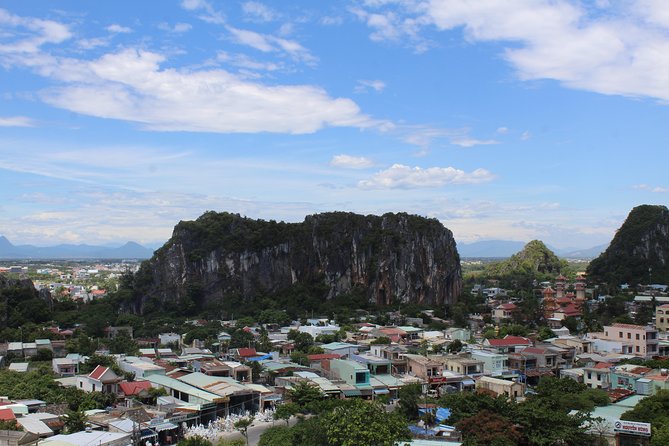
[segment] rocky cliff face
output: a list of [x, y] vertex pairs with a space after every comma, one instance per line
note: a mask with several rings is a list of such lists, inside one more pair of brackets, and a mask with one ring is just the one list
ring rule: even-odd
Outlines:
[[136, 276], [136, 286], [143, 298], [137, 311], [142, 312], [146, 299], [176, 302], [186, 299], [201, 299], [207, 302], [218, 299], [229, 299], [238, 296], [247, 301], [258, 293], [269, 294], [280, 291], [299, 283], [323, 283], [326, 288], [325, 299], [350, 291], [355, 287], [364, 287], [371, 302], [386, 304], [398, 301], [440, 305], [454, 303], [461, 290], [462, 283], [460, 263], [452, 233], [436, 220], [403, 214], [386, 214], [382, 216], [365, 216], [348, 213], [328, 213], [309, 216], [302, 223], [290, 224], [247, 219], [233, 214], [208, 212], [195, 221], [181, 222], [175, 227], [172, 237], [151, 259], [143, 264]]
[[589, 281], [617, 285], [623, 283], [635, 284], [660, 283], [669, 283], [669, 211], [666, 206], [648, 205], [642, 205], [632, 209], [626, 220], [618, 230], [613, 240], [605, 252], [591, 262], [588, 268]]

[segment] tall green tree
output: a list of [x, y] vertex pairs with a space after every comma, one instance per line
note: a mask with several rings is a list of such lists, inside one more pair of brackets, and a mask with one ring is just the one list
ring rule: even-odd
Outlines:
[[326, 437], [330, 445], [345, 446], [395, 446], [398, 441], [411, 439], [407, 423], [399, 414], [386, 412], [381, 405], [357, 399], [353, 399], [322, 416], [322, 421]]

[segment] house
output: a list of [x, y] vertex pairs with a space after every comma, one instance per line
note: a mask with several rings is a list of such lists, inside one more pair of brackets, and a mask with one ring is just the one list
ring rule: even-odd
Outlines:
[[133, 326], [120, 326], [116, 327], [112, 326], [109, 326], [104, 329], [105, 334], [108, 339], [112, 339], [118, 336], [119, 334], [124, 333], [132, 339], [133, 337]]
[[132, 441], [132, 437], [130, 433], [94, 431], [83, 431], [70, 434], [60, 434], [44, 439], [39, 442], [40, 446], [48, 446], [52, 444], [59, 446], [67, 445], [86, 446], [124, 446], [128, 444]]
[[118, 393], [118, 384], [122, 379], [111, 370], [111, 368], [98, 365], [90, 374], [77, 377], [77, 388], [89, 392], [95, 391], [105, 393]]
[[476, 389], [479, 391], [484, 391], [492, 394], [496, 396], [505, 396], [511, 399], [515, 399], [524, 396], [525, 390], [525, 384], [515, 381], [501, 379], [485, 376], [481, 376], [476, 381]]
[[406, 373], [407, 359], [403, 356], [407, 351], [406, 347], [398, 345], [391, 345], [378, 344], [374, 345], [370, 345], [370, 353], [375, 356], [385, 359], [390, 360], [392, 373], [397, 374], [402, 374]]
[[166, 369], [148, 360], [131, 356], [127, 356], [118, 362], [121, 369], [125, 372], [134, 374], [135, 378], [144, 378], [153, 374], [160, 374], [164, 375], [166, 373]]
[[532, 345], [531, 340], [527, 338], [518, 336], [507, 335], [502, 339], [485, 339], [483, 343], [484, 347], [489, 347], [496, 350], [500, 353], [507, 353], [521, 350]]
[[631, 324], [615, 323], [609, 326], [604, 326], [604, 333], [591, 333], [589, 336], [606, 341], [616, 342], [621, 344], [622, 354], [628, 354], [649, 359], [658, 354], [658, 330], [651, 326], [644, 326]]
[[126, 398], [135, 397], [139, 397], [140, 399], [149, 397], [149, 389], [152, 388], [150, 381], [133, 381], [131, 382], [121, 382], [119, 385], [119, 393]]
[[212, 360], [210, 361], [197, 361], [193, 364], [193, 368], [196, 372], [199, 371], [204, 374], [210, 376], [230, 377], [240, 382], [252, 382], [252, 371], [250, 367], [239, 362], [233, 361], [228, 361]]
[[592, 388], [607, 390], [611, 387], [611, 365], [608, 363], [601, 362], [583, 368], [583, 383]]
[[29, 363], [27, 362], [13, 362], [9, 365], [8, 369], [15, 372], [24, 373], [28, 371], [29, 367]]
[[484, 373], [484, 362], [481, 360], [472, 358], [469, 354], [460, 354], [456, 355], [436, 356], [431, 356], [429, 357], [437, 362], [442, 362], [444, 365], [444, 369], [453, 372], [463, 375], [478, 375]]
[[499, 323], [505, 320], [509, 320], [513, 318], [515, 314], [519, 312], [519, 307], [513, 303], [509, 302], [498, 305], [493, 311], [492, 317], [495, 322]]
[[351, 360], [335, 359], [330, 361], [330, 366], [331, 376], [335, 379], [339, 379], [346, 382], [349, 387], [343, 387], [342, 390], [345, 396], [361, 396], [370, 399], [373, 395], [373, 387], [370, 383], [370, 371], [362, 364]]
[[320, 346], [326, 353], [333, 353], [338, 354], [342, 356], [350, 356], [359, 352], [361, 346], [342, 342], [331, 342], [333, 343], [324, 344]]
[[655, 326], [657, 330], [661, 332], [665, 332], [669, 331], [669, 304], [664, 304], [656, 307], [655, 320]]
[[466, 342], [470, 340], [472, 336], [471, 334], [471, 330], [465, 328], [461, 328], [453, 327], [454, 328], [449, 328], [444, 331], [444, 335], [445, 339], [450, 340], [459, 340], [462, 342]]
[[508, 354], [504, 353], [499, 353], [496, 351], [490, 351], [480, 349], [482, 350], [472, 350], [470, 354], [473, 359], [483, 362], [483, 373], [497, 375], [507, 372], [509, 369], [509, 363]]
[[62, 377], [74, 376], [79, 373], [79, 361], [75, 359], [71, 358], [52, 358], [52, 368], [54, 373]]
[[171, 333], [163, 333], [159, 334], [159, 339], [160, 345], [166, 346], [167, 345], [174, 345], [178, 346], [181, 344], [181, 340], [182, 338], [180, 334], [169, 332]]
[[259, 356], [255, 348], [235, 348], [229, 350], [228, 355], [234, 358], [235, 360], [240, 361], [246, 360], [246, 359]]
[[435, 378], [441, 377], [444, 368], [443, 364], [423, 356], [412, 354], [403, 354], [407, 361], [407, 372], [409, 375], [417, 377], [429, 383], [435, 381]]

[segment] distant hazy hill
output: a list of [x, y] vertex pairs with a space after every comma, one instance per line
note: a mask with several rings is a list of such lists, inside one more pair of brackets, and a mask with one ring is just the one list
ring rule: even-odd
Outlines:
[[94, 258], [105, 259], [145, 259], [149, 258], [153, 255], [153, 251], [134, 242], [128, 242], [124, 245], [118, 248], [114, 248], [81, 244], [82, 245], [64, 244], [48, 247], [39, 247], [31, 245], [13, 245], [5, 236], [0, 236], [0, 259], [90, 259]]
[[604, 244], [605, 245], [600, 245], [590, 248], [586, 249], [569, 251], [565, 252], [556, 252], [561, 257], [571, 259], [586, 259], [595, 258], [605, 251], [608, 245]]
[[490, 264], [486, 269], [491, 276], [501, 277], [511, 275], [523, 274], [532, 275], [537, 273], [550, 274], [556, 274], [566, 268], [566, 261], [561, 260], [542, 242], [538, 240], [533, 240], [526, 244], [521, 251], [515, 254], [508, 259]]
[[469, 243], [464, 243], [458, 244], [458, 251], [461, 257], [509, 257], [523, 248], [525, 242], [500, 240], [486, 240]]
[[652, 205], [642, 205], [633, 208], [605, 252], [591, 262], [588, 268], [588, 277], [594, 282], [606, 283], [612, 285], [624, 283], [634, 284], [643, 283], [669, 283], [669, 211], [666, 206]]

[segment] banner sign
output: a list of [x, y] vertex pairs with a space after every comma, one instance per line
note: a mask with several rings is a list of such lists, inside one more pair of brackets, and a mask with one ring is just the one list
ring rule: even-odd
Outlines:
[[615, 432], [637, 435], [647, 436], [651, 436], [651, 424], [649, 423], [620, 420], [616, 420], [614, 424], [614, 428]]

